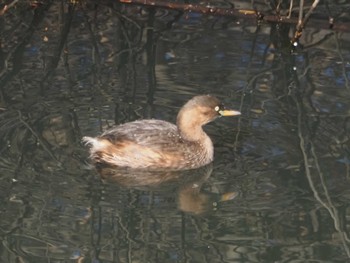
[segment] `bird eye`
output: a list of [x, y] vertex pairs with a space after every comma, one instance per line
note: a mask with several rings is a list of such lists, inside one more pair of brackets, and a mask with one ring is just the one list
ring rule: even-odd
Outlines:
[[219, 105], [218, 107], [217, 105], [214, 109], [216, 109], [214, 110], [218, 112], [220, 109]]

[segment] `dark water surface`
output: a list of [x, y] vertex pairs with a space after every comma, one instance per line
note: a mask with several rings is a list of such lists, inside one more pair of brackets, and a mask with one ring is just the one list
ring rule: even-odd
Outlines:
[[[106, 2], [98, 4], [89, 1], [75, 6], [59, 1], [33, 2], [31, 9], [22, 1], [0, 16], [1, 47], [0, 54], [0, 180], [0, 262], [297, 262], [350, 262], [350, 243], [348, 229], [350, 222], [350, 32], [325, 30], [307, 27], [296, 51], [290, 52], [289, 41], [292, 25], [265, 24], [257, 27], [254, 21], [127, 6]], [[114, 175], [110, 181], [102, 182], [97, 171], [89, 167], [87, 149], [81, 143], [82, 135], [95, 136], [112, 125], [142, 118], [157, 118], [173, 122], [180, 106], [195, 94], [215, 94], [227, 105], [243, 112], [239, 118], [221, 118], [205, 127], [215, 143], [215, 160], [212, 166], [179, 174], [122, 172], [103, 170], [104, 175]], [[344, 0], [330, 7], [334, 17], [348, 18], [350, 6]]]

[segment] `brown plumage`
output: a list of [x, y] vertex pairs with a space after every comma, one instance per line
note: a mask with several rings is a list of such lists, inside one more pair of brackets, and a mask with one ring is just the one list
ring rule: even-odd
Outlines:
[[225, 109], [218, 99], [209, 95], [201, 95], [193, 98], [186, 103], [180, 110], [177, 117], [177, 125], [165, 121], [152, 119], [144, 120], [139, 120], [123, 124], [106, 131], [100, 136], [95, 138], [89, 137], [84, 137], [83, 141], [90, 146], [90, 158], [96, 163], [104, 163], [121, 167], [183, 170], [188, 169], [197, 168], [212, 162], [213, 158], [213, 145], [211, 140], [207, 134], [203, 131], [202, 126], [220, 116], [232, 116], [241, 114], [237, 111], [229, 110]]

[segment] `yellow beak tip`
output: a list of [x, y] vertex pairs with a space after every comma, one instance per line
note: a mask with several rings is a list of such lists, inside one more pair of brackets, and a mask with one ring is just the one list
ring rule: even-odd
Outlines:
[[241, 112], [233, 110], [223, 110], [219, 111], [220, 115], [225, 116], [234, 116], [241, 115]]

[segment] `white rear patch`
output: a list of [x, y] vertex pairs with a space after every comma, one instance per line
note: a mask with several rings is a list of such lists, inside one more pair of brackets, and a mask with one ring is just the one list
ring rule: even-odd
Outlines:
[[91, 153], [98, 152], [96, 151], [101, 151], [103, 150], [111, 144], [106, 140], [101, 140], [97, 138], [89, 137], [86, 136], [82, 138], [82, 140], [84, 143], [86, 145], [91, 147], [90, 149]]

